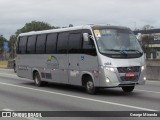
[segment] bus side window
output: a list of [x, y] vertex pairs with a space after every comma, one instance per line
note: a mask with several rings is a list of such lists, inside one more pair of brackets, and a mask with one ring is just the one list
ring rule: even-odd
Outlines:
[[64, 33], [59, 33], [57, 47], [57, 53], [62, 54], [66, 54], [67, 52], [68, 43], [68, 39], [69, 33], [67, 32], [62, 32]]
[[94, 49], [95, 47], [94, 43], [92, 39], [88, 39], [90, 40], [88, 41], [83, 40], [83, 49]]
[[50, 33], [52, 34], [48, 34], [46, 44], [46, 54], [52, 54], [56, 53], [57, 37], [58, 36], [57, 33]]
[[79, 33], [71, 33], [69, 36], [69, 46], [68, 44], [69, 48], [68, 47], [69, 51], [67, 52], [72, 53], [80, 53], [82, 42], [81, 38], [81, 34]]
[[26, 51], [27, 37], [25, 35], [24, 37], [20, 37], [18, 42], [17, 43], [17, 52], [20, 54], [25, 54], [26, 52]]
[[30, 54], [34, 54], [35, 52], [36, 38], [35, 34], [34, 36], [30, 36], [28, 37], [27, 48], [27, 53]]
[[46, 35], [44, 34], [40, 35], [38, 35], [36, 45], [36, 53], [39, 54], [44, 54], [45, 52], [45, 47]]

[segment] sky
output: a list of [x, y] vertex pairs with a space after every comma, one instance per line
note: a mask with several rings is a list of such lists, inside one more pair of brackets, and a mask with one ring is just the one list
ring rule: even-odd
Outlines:
[[61, 26], [59, 27], [67, 26], [72, 23], [75, 26], [90, 24], [105, 24], [125, 26], [129, 27], [132, 29], [139, 29], [146, 25], [150, 25], [155, 27], [153, 28], [160, 28], [160, 0], [0, 0], [0, 35], [2, 35], [6, 38], [9, 39], [10, 36], [15, 34], [16, 30], [21, 28], [27, 23], [33, 21], [33, 20], [46, 22], [54, 26]]

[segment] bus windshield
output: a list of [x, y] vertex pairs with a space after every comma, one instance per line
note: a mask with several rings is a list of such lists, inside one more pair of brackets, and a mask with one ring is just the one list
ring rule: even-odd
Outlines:
[[100, 53], [109, 54], [137, 54], [142, 53], [142, 50], [140, 45], [134, 34], [133, 34], [131, 30], [127, 29], [113, 29], [109, 28], [111, 29], [95, 29], [93, 30], [96, 38], [97, 43]]

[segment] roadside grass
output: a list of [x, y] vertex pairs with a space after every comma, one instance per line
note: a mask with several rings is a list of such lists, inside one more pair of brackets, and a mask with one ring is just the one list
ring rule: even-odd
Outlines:
[[7, 68], [8, 62], [9, 61], [0, 61], [0, 68]]

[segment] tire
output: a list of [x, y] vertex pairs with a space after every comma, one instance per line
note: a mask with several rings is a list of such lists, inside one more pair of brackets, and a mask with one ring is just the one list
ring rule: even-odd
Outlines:
[[92, 79], [93, 78], [87, 77], [87, 79], [85, 83], [86, 92], [89, 94], [93, 94], [91, 95], [96, 94], [97, 90], [95, 86], [94, 87], [94, 83]]
[[124, 92], [128, 92], [128, 93], [133, 91], [135, 87], [136, 86], [123, 86], [122, 89]]
[[43, 80], [42, 82], [40, 76], [38, 72], [37, 71], [34, 75], [34, 79], [35, 85], [39, 87], [44, 85], [44, 84]]

